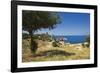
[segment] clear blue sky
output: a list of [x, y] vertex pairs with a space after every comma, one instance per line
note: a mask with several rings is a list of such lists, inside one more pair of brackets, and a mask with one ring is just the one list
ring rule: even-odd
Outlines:
[[55, 29], [52, 30], [46, 29], [39, 30], [37, 33], [42, 33], [49, 32], [50, 34], [57, 35], [89, 35], [90, 31], [90, 14], [86, 13], [76, 13], [72, 12], [74, 13], [68, 12], [70, 13], [66, 12], [58, 12], [58, 13], [61, 18], [61, 24], [58, 24]]

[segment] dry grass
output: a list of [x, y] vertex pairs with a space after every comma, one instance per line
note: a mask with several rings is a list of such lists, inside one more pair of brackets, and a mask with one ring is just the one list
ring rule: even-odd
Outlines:
[[[43, 41], [39, 40], [37, 41], [38, 43], [38, 48], [36, 54], [36, 55], [40, 55], [39, 54], [47, 51], [51, 51], [51, 54], [54, 50], [63, 51], [67, 53], [74, 53], [74, 55], [72, 55], [68, 56], [59, 54], [59, 55], [48, 56], [44, 55], [40, 56], [33, 56], [32, 52], [31, 54], [30, 46], [30, 42], [27, 38], [27, 40], [23, 40], [22, 47], [23, 48], [22, 51], [22, 61], [25, 62], [30, 62], [45, 61], [54, 61], [69, 60], [76, 60], [85, 59], [89, 59], [90, 57], [90, 48], [86, 48], [85, 46], [85, 48], [76, 44], [71, 45], [73, 44], [66, 45], [68, 44], [64, 45], [66, 46], [58, 47], [54, 47], [52, 46], [52, 42]], [[79, 47], [81, 48], [78, 48]]]

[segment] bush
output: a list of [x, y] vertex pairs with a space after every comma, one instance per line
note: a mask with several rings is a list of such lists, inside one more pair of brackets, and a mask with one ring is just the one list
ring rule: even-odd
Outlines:
[[33, 35], [33, 39], [38, 39], [38, 35]]
[[45, 41], [52, 41], [51, 35], [48, 34], [48, 33], [45, 33], [37, 35], [39, 36], [38, 39]]
[[82, 43], [82, 46], [85, 47], [85, 45], [86, 44]]
[[29, 34], [25, 33], [22, 33], [22, 39], [26, 39], [29, 38]]
[[60, 45], [60, 43], [56, 41], [55, 40], [52, 44], [53, 47], [59, 47]]
[[86, 47], [90, 47], [90, 44], [86, 44]]
[[90, 47], [90, 36], [87, 36], [86, 41], [88, 44], [86, 44], [86, 47]]
[[86, 42], [90, 43], [90, 36], [87, 36], [86, 41]]

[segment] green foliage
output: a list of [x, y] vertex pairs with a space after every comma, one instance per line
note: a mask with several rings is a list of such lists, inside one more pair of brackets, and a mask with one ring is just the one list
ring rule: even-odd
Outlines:
[[89, 43], [85, 45], [87, 46], [85, 47], [89, 47], [90, 45], [90, 36], [87, 36], [86, 41], [87, 42]]
[[53, 41], [55, 42], [52, 42], [52, 46], [55, 47], [59, 47], [60, 45], [61, 44], [57, 41]]
[[91, 44], [86, 44], [86, 47], [89, 47], [90, 45]]
[[50, 35], [47, 33], [43, 34], [40, 35], [40, 40], [47, 41], [52, 41], [51, 35]]
[[87, 36], [86, 41], [86, 42], [90, 43], [90, 36]]
[[26, 39], [29, 38], [29, 34], [25, 33], [22, 33], [22, 39]]
[[23, 21], [22, 19], [23, 29], [28, 31], [29, 31], [29, 32], [33, 30], [34, 31], [41, 30], [39, 29], [46, 28], [53, 29], [56, 25], [57, 24], [60, 22], [60, 18], [56, 12], [48, 12], [44, 11], [46, 12], [42, 11], [32, 11], [26, 10], [28, 11], [24, 10], [22, 12], [22, 17]]
[[33, 35], [32, 38], [35, 39], [39, 39], [39, 36], [37, 35]]
[[84, 43], [82, 43], [82, 47], [85, 47]]
[[23, 10], [22, 13], [22, 27], [23, 25], [22, 29], [29, 32], [29, 33], [31, 40], [31, 44], [30, 42], [31, 48], [30, 46], [31, 50], [36, 51], [33, 46], [34, 44], [33, 39], [34, 41], [34, 36], [33, 35], [35, 31], [40, 30], [44, 28], [48, 28], [51, 29], [55, 28], [56, 24], [58, 24], [60, 22], [60, 18], [58, 14], [55, 12], [51, 12], [41, 11], [37, 11]]
[[48, 42], [52, 41], [52, 39], [51, 35], [47, 34], [49, 33], [44, 33], [42, 34], [37, 34], [33, 35], [33, 39], [36, 39], [44, 41], [50, 41]]
[[84, 44], [83, 42], [82, 45], [84, 47], [90, 47], [90, 36], [87, 36]]

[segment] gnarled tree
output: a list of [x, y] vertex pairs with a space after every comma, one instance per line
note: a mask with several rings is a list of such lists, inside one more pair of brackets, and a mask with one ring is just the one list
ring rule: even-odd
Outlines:
[[55, 28], [56, 25], [60, 23], [60, 18], [58, 14], [59, 13], [54, 12], [40, 11], [35, 11], [27, 10], [23, 10], [22, 13], [22, 22], [23, 30], [28, 31], [31, 38], [31, 49], [35, 54], [36, 49], [35, 48], [37, 47], [33, 46], [37, 44], [32, 40], [35, 40], [31, 37], [35, 35], [33, 34], [38, 30], [39, 30], [47, 28], [51, 29]]

